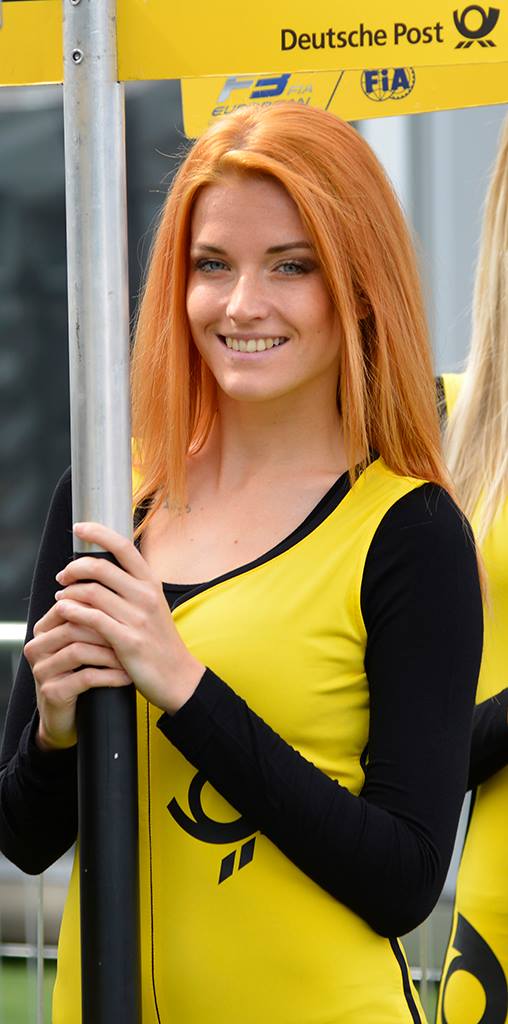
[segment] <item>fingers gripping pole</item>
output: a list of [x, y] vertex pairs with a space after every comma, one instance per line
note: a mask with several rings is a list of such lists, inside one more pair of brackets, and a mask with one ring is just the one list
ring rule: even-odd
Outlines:
[[[73, 521], [99, 521], [128, 537], [132, 536], [129, 401], [128, 389], [129, 331], [123, 86], [117, 82], [116, 33], [116, 0], [64, 0], [64, 107], [67, 226]], [[130, 688], [97, 690], [79, 699], [78, 710], [78, 779], [82, 960], [82, 1024], [109, 1024], [116, 1019], [125, 1024], [140, 1024], [139, 965], [136, 739], [134, 690]], [[76, 554], [88, 548], [78, 541]]]

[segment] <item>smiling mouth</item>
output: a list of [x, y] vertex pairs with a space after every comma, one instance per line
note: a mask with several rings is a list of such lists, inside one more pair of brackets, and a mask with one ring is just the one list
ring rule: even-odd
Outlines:
[[240, 338], [218, 335], [219, 339], [229, 349], [246, 353], [253, 353], [265, 351], [274, 347], [279, 347], [287, 342], [288, 338], [283, 336], [279, 336], [260, 338]]

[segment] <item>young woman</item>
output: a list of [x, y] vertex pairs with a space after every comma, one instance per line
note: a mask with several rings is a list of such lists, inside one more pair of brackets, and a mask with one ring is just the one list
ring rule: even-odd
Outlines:
[[450, 415], [446, 441], [448, 461], [463, 508], [472, 517], [488, 574], [490, 600], [485, 612], [485, 644], [478, 688], [483, 724], [475, 730], [475, 756], [471, 767], [472, 807], [458, 878], [453, 925], [443, 973], [438, 1014], [440, 1024], [504, 1024], [508, 1021], [508, 773], [506, 766], [508, 751], [508, 689], [496, 693], [508, 679], [508, 124], [506, 120], [487, 198], [475, 291], [472, 345], [465, 374], [444, 377], [446, 404]]
[[[400, 208], [373, 153], [352, 128], [326, 113], [290, 104], [232, 113], [194, 145], [176, 178], [161, 217], [138, 323], [133, 369], [134, 433], [137, 445], [137, 548], [98, 524], [75, 525], [76, 534], [113, 552], [120, 566], [71, 556], [69, 474], [57, 486], [36, 570], [25, 654], [14, 688], [4, 744], [0, 824], [1, 847], [26, 870], [40, 871], [76, 839], [74, 708], [77, 694], [92, 686], [135, 684], [138, 690], [143, 1024], [257, 1024], [263, 1019], [280, 1024], [390, 1024], [424, 1021], [398, 938], [426, 917], [439, 895], [447, 869], [467, 777], [472, 712], [481, 651], [482, 611], [475, 550], [465, 520], [452, 500], [442, 459], [430, 356], [414, 256]], [[79, 1022], [78, 895], [75, 871], [62, 924], [54, 1005], [54, 1024]]]

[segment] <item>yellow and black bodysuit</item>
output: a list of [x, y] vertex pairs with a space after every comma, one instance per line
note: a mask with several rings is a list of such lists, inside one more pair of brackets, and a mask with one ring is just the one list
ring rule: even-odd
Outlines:
[[[445, 877], [466, 781], [472, 710], [481, 648], [481, 604], [473, 544], [456, 507], [439, 487], [396, 475], [377, 458], [351, 487], [344, 473], [298, 529], [259, 559], [206, 584], [188, 587], [163, 585], [178, 629], [191, 651], [209, 667], [191, 698], [173, 718], [138, 698], [143, 1024], [358, 1024], [422, 1024], [424, 1018], [398, 938], [425, 918], [438, 896]], [[43, 755], [33, 743], [37, 722], [28, 670], [22, 666], [14, 688], [0, 769], [0, 847], [27, 870], [39, 870], [68, 846], [75, 836], [74, 750]], [[53, 1024], [80, 1024], [78, 872], [75, 868], [61, 928]], [[30, 624], [53, 602], [45, 580], [66, 562], [70, 500], [68, 478], [60, 483], [49, 517], [34, 584]]]
[[[438, 1024], [508, 1024], [508, 766], [495, 771], [495, 743], [487, 727], [484, 731], [485, 763], [472, 770], [472, 803], [466, 838], [458, 875], [455, 907], [450, 941], [445, 960], [439, 1000]], [[490, 607], [486, 609], [484, 625], [484, 648], [478, 687], [478, 702], [494, 698], [506, 720], [506, 690], [495, 697], [508, 681], [508, 499], [499, 511], [482, 545], [482, 552], [488, 576]], [[443, 379], [447, 410], [451, 412], [460, 388], [461, 375], [445, 375]]]

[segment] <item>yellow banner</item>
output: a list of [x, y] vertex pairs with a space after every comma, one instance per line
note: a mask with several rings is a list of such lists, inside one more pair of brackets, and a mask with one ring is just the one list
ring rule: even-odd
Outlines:
[[119, 66], [121, 79], [185, 77], [219, 74], [249, 74], [253, 68], [274, 73], [343, 70], [368, 67], [429, 66], [508, 62], [508, 0], [497, 0], [495, 6], [472, 4], [458, 0], [362, 0], [356, 3], [346, 0], [256, 0], [248, 9], [236, 0], [222, 0], [218, 5], [206, 1], [173, 4], [168, 0], [119, 0], [118, 15]]
[[62, 1], [58, 0], [4, 0], [2, 5], [3, 23], [0, 29], [0, 86], [42, 84], [59, 82], [63, 80], [62, 31]]
[[491, 66], [479, 65], [472, 67], [388, 67], [336, 72], [300, 72], [266, 75], [231, 76], [185, 79], [181, 82], [184, 129], [188, 138], [195, 138], [204, 132], [206, 128], [238, 107], [246, 105], [270, 105], [284, 100], [329, 110], [347, 120], [354, 120], [502, 103], [508, 102], [508, 64], [496, 64]]
[[[217, 5], [205, 0], [175, 4], [168, 0], [118, 0], [118, 47], [119, 75], [121, 80], [196, 77], [204, 75], [248, 75], [254, 67], [274, 74], [378, 68], [492, 65], [508, 62], [508, 0], [496, 0], [495, 6], [449, 0], [363, 0], [354, 5], [348, 0], [315, 0], [311, 5], [301, 0], [257, 0], [248, 12], [237, 0], [223, 0]], [[0, 85], [29, 84], [62, 81], [62, 0], [2, 0], [3, 25], [0, 29]]]

